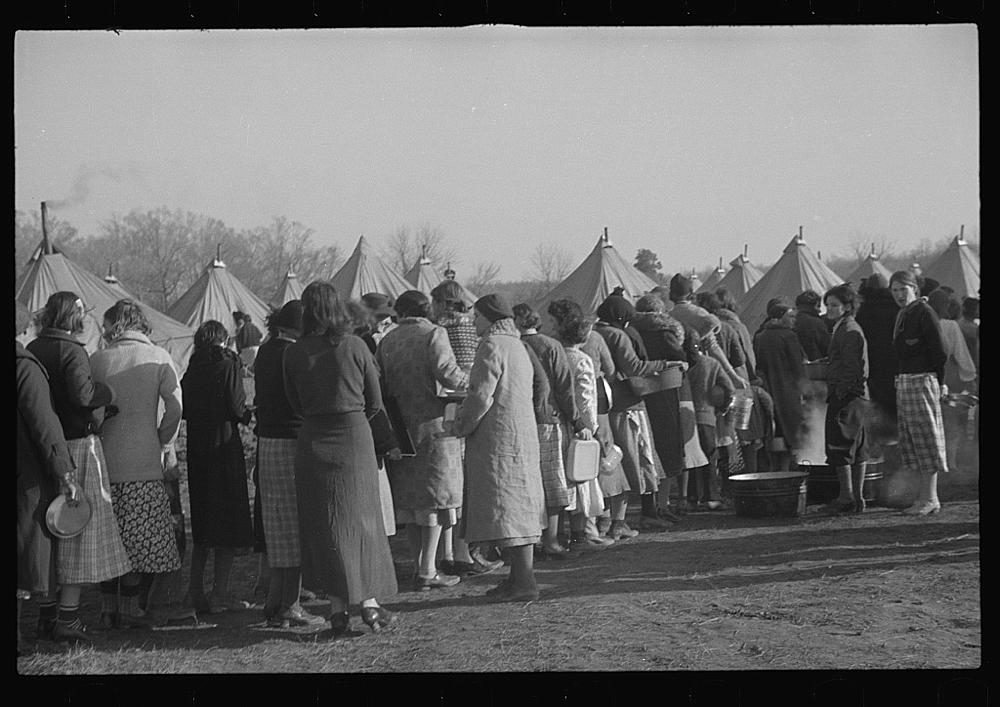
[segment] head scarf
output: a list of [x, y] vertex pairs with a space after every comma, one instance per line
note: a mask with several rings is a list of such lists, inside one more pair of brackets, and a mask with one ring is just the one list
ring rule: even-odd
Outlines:
[[635, 307], [623, 297], [616, 295], [609, 295], [597, 309], [597, 315], [601, 320], [618, 328], [623, 329], [635, 315]]

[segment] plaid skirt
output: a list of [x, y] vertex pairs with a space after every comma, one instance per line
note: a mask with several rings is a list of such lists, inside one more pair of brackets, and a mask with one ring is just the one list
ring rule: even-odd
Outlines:
[[181, 569], [181, 564], [170, 507], [170, 502], [163, 481], [142, 481], [136, 482], [113, 483], [111, 487], [113, 507], [122, 541], [134, 571], [145, 573], [163, 573]]
[[561, 424], [537, 424], [539, 440], [541, 472], [546, 508], [566, 508], [569, 504], [569, 496], [565, 472], [564, 457], [571, 437]]
[[77, 479], [91, 505], [92, 516], [82, 533], [73, 538], [58, 540], [56, 573], [58, 582], [63, 585], [90, 584], [110, 580], [125, 574], [133, 568], [122, 542], [118, 524], [114, 513], [105, 459], [99, 437], [92, 435], [85, 438], [67, 441], [69, 452], [76, 465]]
[[258, 494], [261, 498], [261, 508], [268, 555], [269, 566], [277, 568], [300, 567], [301, 557], [294, 463], [298, 443], [296, 439], [283, 439], [259, 437], [258, 442], [258, 465], [259, 485]]
[[649, 419], [645, 409], [631, 409], [623, 412], [612, 412], [608, 416], [615, 443], [623, 450], [623, 458], [621, 464], [629, 489], [641, 495], [658, 491], [659, 475], [654, 458]]
[[898, 374], [896, 378], [896, 393], [899, 436], [899, 449], [903, 464], [909, 469], [928, 474], [948, 471], [943, 420], [940, 403], [941, 391], [936, 375], [932, 373]]

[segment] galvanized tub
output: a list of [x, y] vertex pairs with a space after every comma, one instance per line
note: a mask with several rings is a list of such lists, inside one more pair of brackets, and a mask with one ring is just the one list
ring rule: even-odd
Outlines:
[[[835, 467], [824, 464], [813, 464], [805, 459], [798, 464], [799, 470], [807, 473], [809, 477], [807, 500], [809, 504], [824, 504], [832, 502], [839, 496], [840, 488], [839, 481]], [[863, 496], [866, 502], [873, 504], [884, 505], [879, 502], [885, 497], [882, 491], [883, 473], [883, 459], [868, 460], [866, 469]]]
[[787, 472], [770, 472], [734, 475], [728, 478], [729, 487], [733, 497], [735, 513], [739, 516], [758, 518], [775, 517], [796, 517], [805, 514], [807, 499], [808, 473], [801, 471], [789, 471]]

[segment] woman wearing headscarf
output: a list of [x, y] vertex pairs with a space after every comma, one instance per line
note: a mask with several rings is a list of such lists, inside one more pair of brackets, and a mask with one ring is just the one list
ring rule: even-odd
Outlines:
[[796, 310], [791, 304], [779, 303], [769, 308], [767, 321], [755, 340], [757, 363], [757, 372], [763, 382], [765, 389], [773, 399], [775, 414], [775, 438], [784, 438], [783, 449], [773, 452], [777, 459], [776, 470], [784, 471], [795, 466], [794, 452], [800, 447], [802, 426], [804, 417], [802, 397], [805, 379], [805, 356], [794, 329]]
[[[594, 329], [605, 339], [615, 364], [615, 379], [624, 384], [617, 386], [608, 418], [615, 442], [623, 451], [622, 466], [627, 483], [616, 482], [615, 475], [601, 476], [602, 490], [610, 501], [612, 521], [609, 537], [616, 540], [636, 536], [636, 532], [625, 523], [628, 490], [635, 491], [641, 498], [647, 497], [642, 503], [647, 510], [651, 505], [659, 484], [651, 438], [649, 418], [642, 397], [632, 393], [627, 382], [628, 378], [645, 377], [667, 369], [668, 363], [664, 360], [646, 360], [646, 353], [641, 334], [627, 324], [635, 317], [635, 308], [623, 296], [610, 295], [597, 309], [598, 320]], [[650, 529], [663, 529], [662, 522], [648, 514], [639, 516], [643, 528]]]
[[394, 397], [415, 447], [416, 456], [387, 461], [397, 523], [406, 524], [414, 568], [414, 590], [419, 591], [451, 587], [460, 581], [460, 577], [438, 571], [436, 556], [442, 530], [455, 526], [462, 503], [463, 475], [461, 448], [448, 434], [445, 425], [446, 401], [437, 395], [438, 385], [450, 389], [466, 389], [469, 376], [458, 367], [445, 330], [430, 321], [431, 305], [426, 295], [415, 290], [402, 293], [396, 300], [397, 327], [382, 339], [376, 352], [376, 359], [382, 375], [384, 395]]
[[[75, 467], [65, 439], [60, 421], [54, 410], [48, 375], [41, 363], [15, 338], [15, 361], [17, 406], [16, 429], [17, 499], [17, 618], [18, 653], [28, 648], [22, 641], [20, 624], [22, 601], [33, 596], [45, 603], [49, 598], [51, 620], [58, 594], [56, 563], [58, 541], [47, 527], [45, 519], [48, 507], [59, 494], [64, 494], [68, 503], [77, 503], [84, 493], [76, 481]], [[24, 333], [30, 325], [32, 315], [23, 303], [15, 301], [15, 337]]]
[[[101, 625], [105, 628], [162, 623], [193, 617], [193, 610], [176, 605], [170, 607], [163, 594], [165, 577], [182, 569], [166, 484], [178, 471], [165, 463], [179, 429], [182, 415], [181, 388], [170, 353], [150, 341], [151, 327], [141, 306], [132, 300], [120, 300], [104, 313], [104, 338], [108, 345], [91, 358], [94, 379], [115, 389], [119, 413], [103, 423], [100, 437], [107, 461], [114, 509], [121, 537], [133, 569], [121, 578], [101, 583]], [[141, 574], [159, 579], [149, 597], [145, 613], [139, 607], [139, 585]]]
[[899, 363], [899, 371], [896, 377], [897, 409], [900, 451], [904, 466], [920, 474], [920, 485], [916, 501], [905, 513], [923, 516], [939, 513], [941, 506], [937, 494], [937, 474], [948, 471], [946, 448], [940, 400], [944, 392], [944, 376], [947, 357], [942, 340], [938, 316], [924, 298], [918, 296], [918, 281], [910, 271], [897, 271], [890, 277], [890, 290], [900, 310], [893, 331], [893, 341]]
[[267, 561], [269, 565], [269, 581], [263, 613], [267, 625], [282, 627], [315, 627], [325, 625], [325, 620], [304, 610], [299, 602], [302, 588], [301, 551], [294, 464], [302, 418], [291, 406], [284, 388], [283, 363], [284, 354], [302, 334], [302, 304], [300, 300], [291, 300], [267, 318], [268, 338], [258, 351], [255, 361], [255, 387], [257, 447], [258, 494], [264, 532], [267, 542]]
[[377, 363], [364, 341], [350, 333], [353, 325], [332, 283], [317, 280], [306, 287], [302, 294], [304, 335], [286, 349], [283, 360], [285, 391], [292, 409], [302, 417], [294, 466], [304, 578], [315, 579], [331, 598], [331, 626], [335, 636], [346, 635], [349, 625], [348, 605], [359, 605], [362, 622], [376, 633], [393, 621], [393, 614], [380, 605], [377, 598], [395, 595], [398, 588], [381, 510], [376, 453], [369, 421], [383, 406]]
[[466, 438], [466, 480], [462, 524], [466, 542], [489, 542], [508, 551], [511, 561], [511, 576], [488, 594], [502, 601], [536, 600], [539, 593], [533, 572], [533, 547], [541, 538], [542, 529], [546, 523], [544, 494], [539, 468], [539, 448], [532, 396], [533, 370], [527, 349], [522, 343], [509, 306], [501, 295], [491, 294], [478, 299], [475, 306], [477, 331], [481, 337], [469, 381], [468, 394], [457, 415], [453, 429], [457, 436]]
[[863, 332], [854, 320], [855, 295], [850, 285], [844, 284], [830, 289], [824, 296], [827, 315], [835, 324], [829, 345], [828, 402], [825, 425], [826, 464], [835, 468], [839, 484], [839, 495], [826, 509], [830, 513], [863, 512], [866, 506], [863, 494], [863, 486], [868, 457], [866, 434], [864, 425], [867, 408], [867, 384], [868, 360], [867, 347]]
[[[238, 355], [226, 346], [228, 335], [223, 323], [209, 319], [195, 331], [193, 351], [181, 383], [184, 403], [183, 417], [187, 422], [188, 485], [193, 546], [188, 592], [186, 603], [203, 613], [217, 613], [240, 606], [229, 594], [230, 573], [237, 548], [252, 548], [254, 541], [244, 452], [239, 425], [249, 425], [253, 415], [246, 405], [241, 362]], [[212, 593], [206, 596], [204, 587], [205, 571], [210, 551], [213, 555], [214, 575]]]
[[[649, 418], [652, 438], [660, 463], [666, 478], [660, 486], [658, 498], [654, 495], [640, 495], [642, 506], [640, 521], [644, 527], [656, 527], [663, 521], [678, 522], [681, 518], [669, 510], [669, 487], [674, 479], [679, 479], [684, 470], [684, 437], [681, 420], [680, 403], [680, 387], [653, 392], [643, 397]], [[657, 294], [647, 294], [636, 302], [636, 313], [629, 325], [641, 335], [648, 359], [682, 362], [686, 369], [687, 363], [684, 349], [685, 333], [683, 325], [667, 313], [665, 301]]]
[[572, 370], [564, 348], [558, 340], [537, 331], [542, 318], [528, 304], [514, 305], [515, 322], [521, 334], [521, 339], [536, 355], [546, 376], [545, 394], [535, 398], [535, 413], [539, 436], [541, 469], [548, 525], [544, 532], [541, 552], [544, 557], [565, 557], [569, 550], [560, 543], [558, 535], [559, 521], [564, 509], [570, 506], [569, 490], [565, 473], [565, 458], [572, 436], [588, 440], [593, 436], [579, 415], [575, 398]]
[[75, 293], [63, 291], [52, 295], [38, 318], [38, 336], [26, 346], [48, 373], [54, 409], [60, 421], [70, 454], [76, 468], [77, 479], [92, 509], [92, 517], [80, 535], [59, 541], [57, 554], [58, 614], [55, 592], [39, 602], [39, 633], [42, 637], [79, 641], [90, 641], [88, 627], [77, 617], [82, 585], [103, 582], [123, 575], [132, 569], [114, 515], [107, 467], [99, 434], [107, 406], [114, 404], [114, 392], [106, 385], [94, 380], [89, 357], [78, 337], [84, 330], [85, 306]]
[[862, 299], [854, 319], [862, 330], [866, 341], [869, 361], [868, 388], [875, 415], [869, 424], [869, 431], [874, 433], [868, 442], [877, 441], [882, 444], [897, 438], [897, 419], [895, 377], [898, 371], [898, 359], [893, 342], [893, 332], [899, 308], [892, 295], [884, 278], [877, 274], [872, 274], [857, 291]]

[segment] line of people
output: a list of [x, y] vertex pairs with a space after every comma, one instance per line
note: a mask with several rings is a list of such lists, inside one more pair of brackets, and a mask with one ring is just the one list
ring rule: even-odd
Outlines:
[[[263, 614], [272, 626], [330, 626], [336, 636], [348, 633], [352, 606], [372, 632], [389, 625], [395, 617], [379, 603], [399, 591], [388, 537], [406, 525], [415, 591], [442, 589], [510, 563], [510, 575], [487, 594], [503, 602], [538, 598], [533, 561], [566, 558], [669, 527], [693, 509], [726, 510], [728, 475], [790, 468], [802, 443], [806, 361], [827, 360], [825, 444], [828, 465], [836, 467], [841, 491], [827, 512], [861, 512], [869, 440], [897, 437], [903, 463], [922, 478], [914, 515], [938, 513], [937, 474], [956, 464], [940, 402], [947, 389], [974, 390], [978, 370], [978, 301], [966, 300], [964, 322], [954, 322], [955, 298], [941, 288], [923, 297], [916, 277], [901, 270], [886, 285], [873, 275], [857, 294], [849, 285], [770, 304], [767, 319], [753, 336], [738, 318], [732, 296], [724, 290], [694, 296], [690, 280], [681, 274], [632, 303], [618, 290], [591, 313], [569, 298], [551, 302], [544, 313], [494, 294], [481, 297], [469, 312], [457, 283], [445, 281], [428, 296], [413, 290], [395, 300], [372, 292], [359, 303], [343, 301], [330, 283], [317, 281], [267, 320], [268, 336], [249, 363], [255, 379], [255, 406], [247, 406], [242, 380], [245, 363], [226, 345], [232, 340], [223, 324], [210, 320], [197, 329], [190, 365], [180, 381], [168, 354], [148, 340], [150, 328], [139, 304], [123, 299], [103, 315], [106, 346], [89, 358], [77, 339], [87, 310], [74, 292], [55, 293], [37, 319], [37, 337], [25, 348], [18, 344], [18, 612], [28, 593], [39, 599], [38, 635], [63, 640], [89, 640], [90, 630], [77, 615], [82, 585], [101, 584], [101, 628], [160, 624], [230, 609], [229, 577], [236, 548], [254, 545], [254, 520], [263, 529], [270, 575]], [[187, 421], [187, 466], [193, 547], [189, 586], [182, 602], [177, 589], [184, 541], [174, 443], [182, 418]], [[82, 535], [57, 541], [44, 526], [45, 507], [60, 492], [74, 503], [86, 498], [94, 513]], [[370, 422], [389, 400], [399, 413], [414, 450], [376, 453]], [[577, 483], [567, 476], [567, 453], [572, 438], [600, 442], [602, 461], [599, 477]], [[241, 430], [256, 415], [258, 518], [252, 519]], [[299, 603], [303, 584], [324, 591], [332, 604], [329, 618], [312, 616]], [[753, 399], [749, 421], [736, 428], [730, 410], [738, 396]], [[638, 529], [627, 524], [628, 502], [639, 498]], [[204, 591], [208, 554], [215, 553], [212, 591]], [[31, 315], [18, 303], [17, 335], [27, 329]], [[673, 370], [680, 384], [649, 386]], [[899, 435], [884, 434], [895, 417]], [[818, 315], [818, 302], [826, 305], [826, 323]]]

